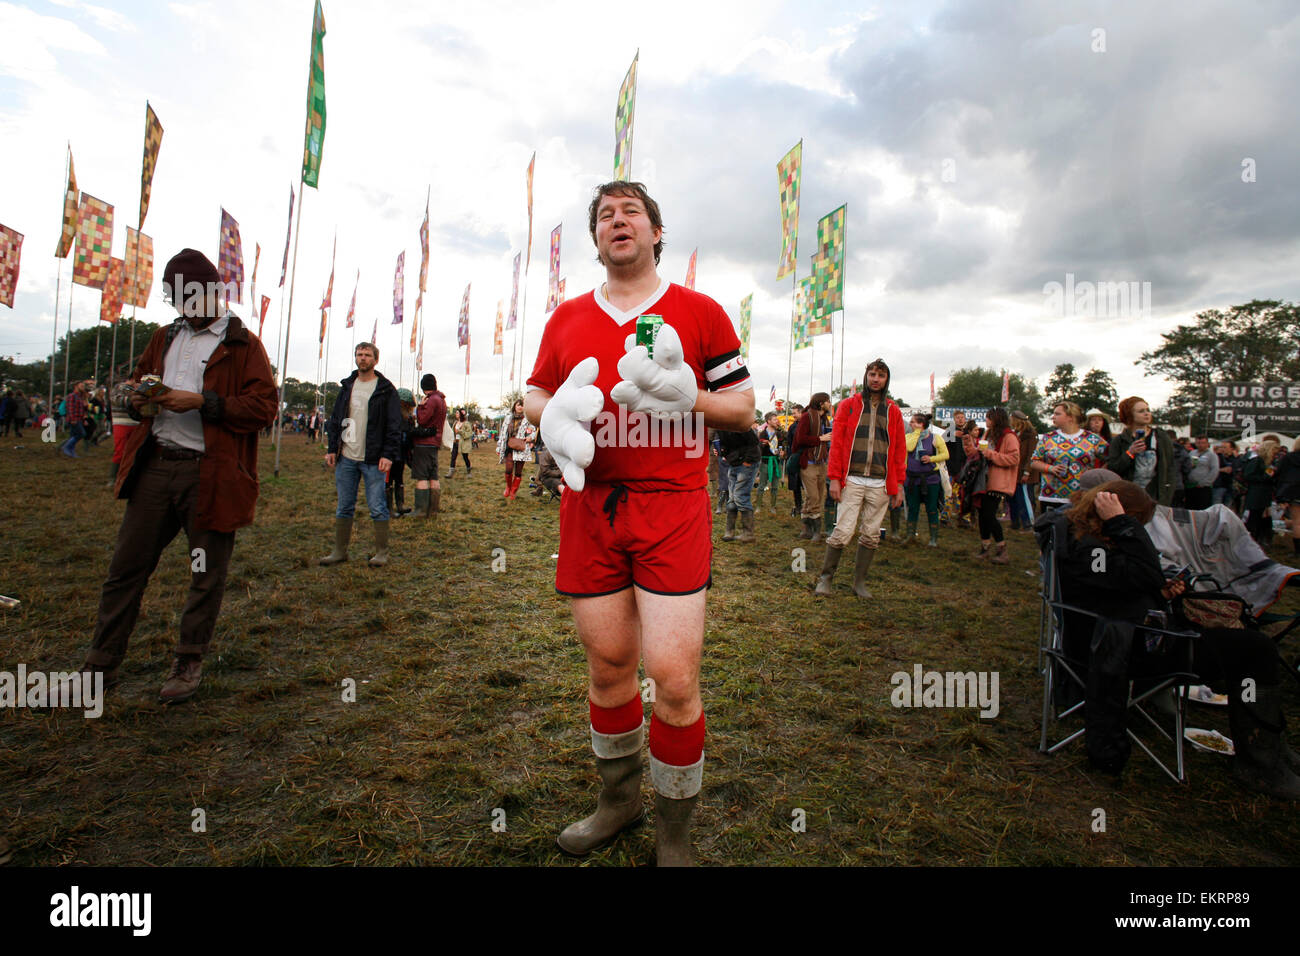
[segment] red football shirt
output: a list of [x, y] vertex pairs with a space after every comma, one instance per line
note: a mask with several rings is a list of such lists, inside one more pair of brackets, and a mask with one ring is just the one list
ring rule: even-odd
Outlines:
[[712, 298], [664, 280], [649, 300], [623, 313], [594, 291], [560, 305], [545, 327], [535, 366], [526, 384], [555, 394], [575, 366], [590, 355], [596, 357], [600, 365], [596, 383], [605, 397], [604, 410], [589, 424], [596, 441], [595, 457], [585, 473], [588, 483], [621, 483], [634, 490], [692, 490], [707, 486], [708, 447], [707, 434], [699, 415], [688, 416], [685, 423], [658, 422], [645, 413], [631, 413], [608, 396], [620, 379], [616, 366], [626, 351], [625, 340], [635, 332], [636, 319], [643, 314], [657, 314], [676, 331], [682, 343], [685, 362], [693, 369], [698, 387], [712, 391], [742, 390], [753, 386], [740, 354], [740, 343], [728, 315]]

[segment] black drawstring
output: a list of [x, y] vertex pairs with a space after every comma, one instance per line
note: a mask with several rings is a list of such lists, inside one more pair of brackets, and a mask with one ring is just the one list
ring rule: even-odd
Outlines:
[[608, 516], [610, 526], [613, 527], [618, 504], [627, 501], [629, 489], [625, 486], [621, 484], [614, 484], [603, 505], [603, 510]]

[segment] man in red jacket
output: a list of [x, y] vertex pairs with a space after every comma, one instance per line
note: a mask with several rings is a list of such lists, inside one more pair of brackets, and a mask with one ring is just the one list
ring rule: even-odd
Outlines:
[[264, 346], [235, 315], [221, 307], [223, 287], [215, 267], [199, 252], [187, 248], [169, 261], [162, 277], [164, 290], [182, 318], [154, 333], [129, 381], [135, 387], [145, 375], [158, 375], [166, 390], [152, 399], [134, 393], [129, 414], [142, 421], [126, 438], [116, 482], [116, 496], [128, 501], [102, 594], [93, 641], [82, 670], [103, 673], [104, 689], [113, 687], [138, 615], [145, 587], [164, 549], [182, 528], [187, 535], [192, 581], [180, 622], [180, 636], [172, 669], [159, 697], [166, 704], [191, 698], [201, 682], [201, 660], [211, 640], [222, 601], [236, 529], [251, 524], [259, 488], [256, 472], [258, 434], [274, 420], [278, 396]]
[[904, 495], [902, 486], [906, 473], [906, 450], [903, 418], [897, 405], [887, 397], [890, 370], [880, 357], [866, 367], [863, 390], [839, 403], [834, 419], [827, 475], [830, 497], [839, 503], [837, 525], [828, 539], [823, 568], [815, 592], [828, 597], [841, 553], [857, 528], [859, 535], [853, 590], [862, 599], [872, 598], [864, 582], [880, 540], [880, 528], [888, 508], [902, 506]]

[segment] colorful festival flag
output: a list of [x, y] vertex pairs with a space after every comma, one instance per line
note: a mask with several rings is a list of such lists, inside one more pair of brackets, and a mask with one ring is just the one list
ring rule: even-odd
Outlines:
[[90, 288], [102, 289], [109, 273], [113, 227], [114, 210], [112, 206], [83, 192], [78, 209], [78, 227], [73, 269], [73, 282]]
[[61, 234], [55, 254], [57, 258], [65, 258], [73, 248], [77, 232], [79, 203], [78, 199], [79, 195], [70, 147], [68, 151], [68, 179], [66, 187], [62, 227]]
[[320, 1], [316, 0], [313, 22], [307, 105], [307, 114], [303, 162], [302, 181], [307, 185], [317, 189], [326, 125], [326, 112], [323, 43], [326, 28]]
[[325, 295], [321, 305], [321, 309], [332, 308], [332, 291], [334, 279], [337, 242], [337, 235], [335, 235], [332, 249], [331, 262], [331, 270]]
[[561, 279], [558, 285], [557, 306], [565, 301], [566, 295], [566, 279]]
[[519, 282], [521, 254], [515, 254], [513, 265], [513, 275], [512, 292], [510, 308], [507, 320], [505, 326], [506, 331], [515, 329], [517, 318], [517, 309], [519, 294]]
[[742, 356], [749, 357], [750, 336], [752, 315], [752, 301], [753, 297], [752, 293], [740, 301], [740, 328], [741, 350]]
[[421, 293], [427, 290], [427, 279], [429, 264], [429, 245], [428, 241], [429, 231], [429, 219], [428, 202], [426, 202], [425, 216], [419, 231], [422, 255], [419, 279], [419, 289]]
[[240, 304], [244, 277], [241, 240], [237, 222], [222, 207], [219, 246], [218, 270], [220, 279], [224, 285], [228, 305], [233, 290], [233, 300]]
[[402, 325], [403, 321], [404, 301], [404, 251], [398, 256], [395, 274], [393, 294], [393, 303], [394, 319], [392, 324]]
[[346, 328], [354, 328], [355, 311], [357, 292], [357, 288], [359, 285], [359, 270], [358, 268], [356, 280], [354, 284], [354, 292], [347, 312], [346, 321]]
[[327, 310], [323, 305], [320, 310], [321, 319], [320, 323], [319, 340], [318, 359], [322, 358], [327, 329]]
[[795, 319], [794, 350], [798, 350], [809, 347], [812, 343], [812, 337], [809, 331], [809, 324], [811, 316], [811, 303], [813, 292], [813, 277], [809, 276], [798, 281], [795, 293]]
[[494, 332], [493, 355], [503, 355], [503, 302], [499, 299]]
[[294, 193], [293, 188], [291, 185], [289, 197], [289, 209], [288, 222], [285, 247], [282, 262], [282, 270], [278, 288], [282, 288], [285, 282], [290, 248], [290, 242], [292, 235], [292, 227], [294, 200]]
[[935, 374], [933, 371], [930, 375], [930, 400], [932, 404], [936, 401], [935, 379]]
[[691, 253], [688, 263], [684, 285], [688, 289], [695, 290], [698, 247]]
[[151, 185], [156, 166], [164, 130], [151, 106], [147, 101], [146, 106], [146, 120], [142, 169], [138, 227], [142, 229], [147, 213], [151, 196]]
[[812, 256], [811, 282], [809, 296], [807, 304], [808, 310], [808, 333], [810, 337], [832, 333], [832, 312], [820, 312], [820, 303], [818, 298], [819, 280], [821, 275], [827, 267], [825, 261], [819, 256]]
[[531, 248], [533, 232], [533, 192], [534, 170], [536, 155], [535, 151], [529, 163], [527, 174], [527, 200], [528, 222], [528, 241], [526, 249], [525, 271], [531, 263]]
[[1001, 402], [1005, 403], [1009, 401], [1009, 372], [1004, 370], [1003, 377], [1001, 395]]
[[100, 320], [115, 325], [121, 316], [123, 304], [124, 259], [111, 258], [108, 275], [101, 293], [101, 301]]
[[847, 205], [843, 205], [818, 221], [818, 252], [814, 255], [815, 299], [815, 315], [828, 317], [831, 313], [843, 310], [843, 295], [846, 213]]
[[126, 230], [127, 236], [126, 250], [124, 260], [124, 303], [143, 308], [147, 307], [152, 285], [154, 262], [152, 238], [128, 226]]
[[0, 224], [0, 304], [13, 308], [15, 294], [19, 273], [21, 250], [24, 235]]
[[469, 313], [471, 289], [471, 284], [467, 284], [462, 300], [458, 320], [458, 327], [457, 336], [458, 346], [464, 346], [468, 344], [469, 338]]
[[548, 283], [548, 296], [545, 311], [549, 313], [557, 307], [560, 301], [560, 279], [559, 275], [560, 265], [560, 247], [562, 223], [554, 228], [551, 234], [550, 249], [550, 263]]
[[802, 143], [801, 139], [778, 164], [779, 193], [782, 231], [782, 244], [776, 279], [780, 280], [794, 271], [796, 266]]
[[409, 348], [413, 353], [416, 349], [417, 335], [417, 330], [421, 325], [423, 292], [418, 290], [413, 319]]
[[620, 88], [616, 108], [615, 131], [616, 144], [614, 166], [614, 180], [630, 181], [636, 86], [636, 76], [639, 54], [638, 50]]
[[262, 295], [260, 299], [259, 320], [259, 325], [258, 336], [260, 340], [262, 335], [262, 331], [269, 307], [270, 303], [270, 297]]

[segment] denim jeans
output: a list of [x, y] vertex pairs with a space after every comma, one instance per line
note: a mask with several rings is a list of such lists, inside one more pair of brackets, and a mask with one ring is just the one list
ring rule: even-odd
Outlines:
[[1033, 511], [1029, 496], [1028, 487], [1022, 483], [1018, 483], [1010, 502], [1010, 515], [1012, 527], [1032, 527], [1033, 521]]
[[387, 521], [390, 517], [386, 503], [385, 480], [377, 465], [371, 465], [350, 459], [340, 454], [336, 460], [335, 473], [338, 501], [337, 518], [350, 518], [354, 516], [359, 481], [364, 477], [366, 499], [371, 519], [378, 521]]
[[86, 434], [84, 426], [79, 423], [71, 425], [70, 433], [71, 437], [63, 444], [62, 449], [64, 453], [75, 456], [77, 443], [86, 439]]
[[728, 471], [729, 491], [729, 497], [728, 510], [752, 511], [751, 493], [753, 488], [757, 464], [730, 466]]

